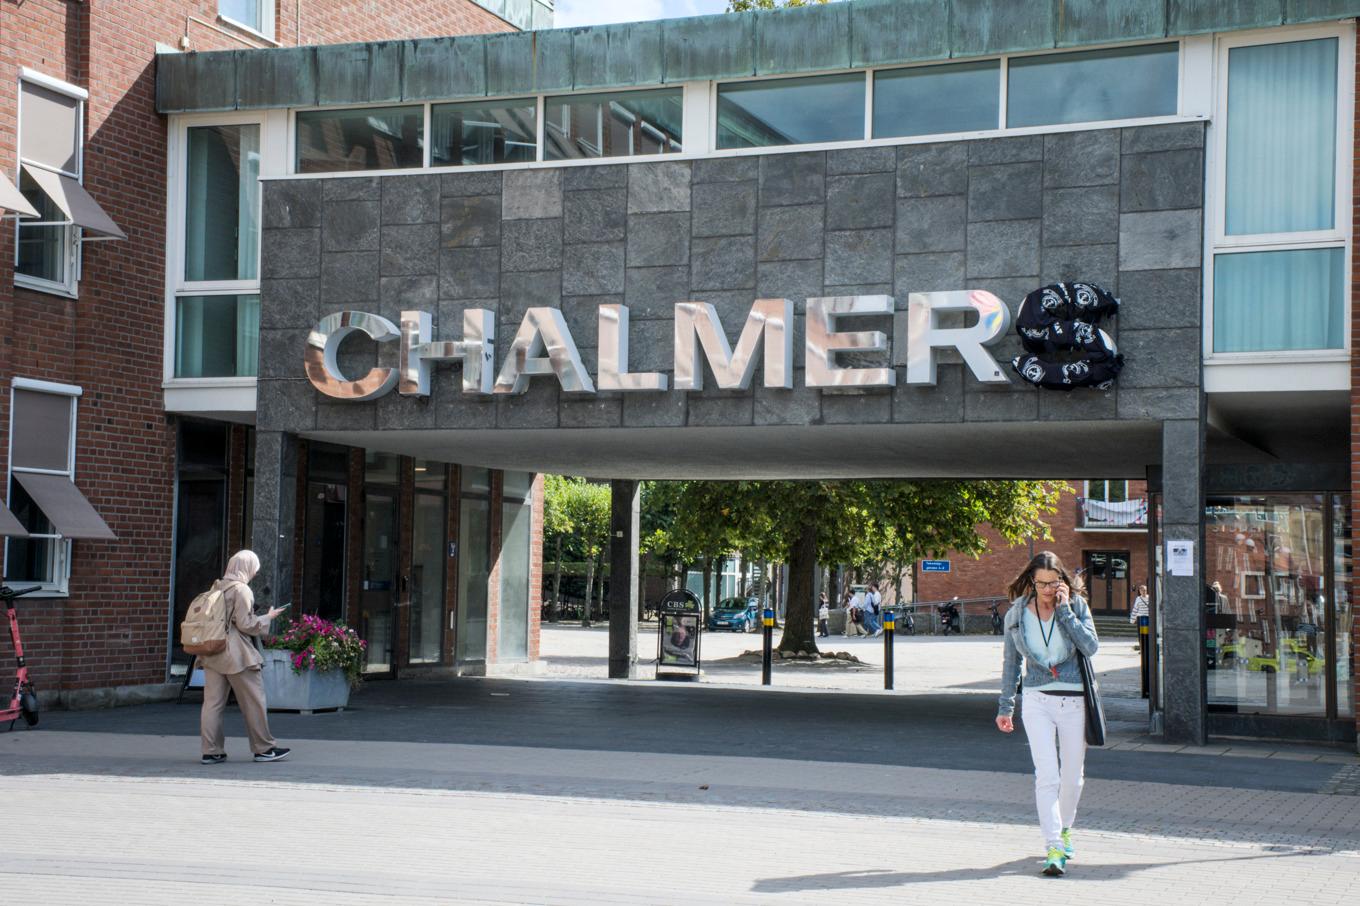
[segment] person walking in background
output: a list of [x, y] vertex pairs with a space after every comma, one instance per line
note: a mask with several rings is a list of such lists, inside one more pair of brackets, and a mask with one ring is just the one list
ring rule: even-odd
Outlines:
[[846, 604], [846, 614], [845, 637], [859, 636], [866, 633], [862, 622], [864, 611], [864, 601], [865, 595], [861, 589], [853, 592]]
[[829, 629], [828, 625], [829, 617], [829, 605], [827, 596], [824, 592], [820, 594], [817, 616], [818, 616], [818, 637], [825, 638], [829, 636]]
[[867, 634], [877, 638], [883, 632], [879, 621], [879, 614], [881, 607], [881, 597], [877, 590], [876, 583], [870, 583], [864, 593], [864, 608], [863, 626]]
[[271, 762], [286, 758], [291, 749], [278, 747], [269, 730], [262, 674], [262, 655], [247, 637], [264, 635], [273, 619], [282, 613], [283, 608], [272, 608], [263, 615], [254, 614], [254, 597], [248, 585], [260, 569], [260, 561], [253, 551], [242, 550], [231, 557], [223, 577], [215, 582], [212, 589], [224, 591], [227, 605], [227, 636], [225, 649], [218, 654], [198, 655], [198, 663], [204, 670], [204, 688], [201, 715], [201, 762], [206, 765], [223, 763], [227, 758], [224, 747], [223, 716], [229, 693], [233, 691], [246, 726], [255, 762]]
[[1022, 718], [1035, 771], [1035, 800], [1046, 854], [1042, 874], [1061, 877], [1075, 854], [1071, 834], [1084, 781], [1086, 715], [1082, 681], [1076, 654], [1092, 657], [1100, 646], [1089, 607], [1081, 596], [1082, 586], [1055, 554], [1045, 551], [1036, 555], [1007, 589], [1013, 602], [1005, 617], [1002, 683], [996, 725], [1004, 733], [1014, 732], [1013, 715], [1023, 659]]
[[[1130, 612], [1129, 623], [1137, 627], [1139, 618], [1149, 616], [1149, 605], [1148, 590], [1146, 585], [1139, 585], [1136, 589], [1136, 595]], [[1134, 645], [1134, 651], [1140, 651], [1142, 638], [1140, 634], [1139, 642]]]

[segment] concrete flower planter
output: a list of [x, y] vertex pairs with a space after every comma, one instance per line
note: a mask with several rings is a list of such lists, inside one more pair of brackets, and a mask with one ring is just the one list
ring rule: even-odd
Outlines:
[[264, 649], [263, 680], [268, 711], [298, 711], [304, 713], [329, 710], [343, 710], [347, 705], [351, 689], [343, 670], [293, 672], [291, 664], [292, 652], [280, 649]]

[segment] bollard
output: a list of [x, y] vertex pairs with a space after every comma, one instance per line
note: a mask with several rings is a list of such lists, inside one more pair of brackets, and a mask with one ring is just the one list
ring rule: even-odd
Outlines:
[[894, 690], [894, 647], [895, 625], [895, 612], [891, 610], [884, 611], [883, 636], [885, 645], [884, 660], [884, 690]]
[[772, 667], [772, 647], [774, 623], [775, 622], [773, 609], [765, 608], [762, 615], [763, 631], [762, 685], [771, 685]]
[[1149, 673], [1150, 663], [1149, 640], [1149, 618], [1141, 615], [1138, 619], [1138, 631], [1140, 654], [1141, 686], [1141, 697], [1145, 699], [1149, 698]]

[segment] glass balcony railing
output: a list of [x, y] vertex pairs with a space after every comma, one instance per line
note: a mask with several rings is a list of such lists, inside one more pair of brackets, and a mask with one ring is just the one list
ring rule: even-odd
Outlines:
[[1121, 501], [1112, 501], [1082, 497], [1077, 497], [1077, 529], [1132, 530], [1145, 530], [1148, 522], [1148, 499], [1144, 496]]

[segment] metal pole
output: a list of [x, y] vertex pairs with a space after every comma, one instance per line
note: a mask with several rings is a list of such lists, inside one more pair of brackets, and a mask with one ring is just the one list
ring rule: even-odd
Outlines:
[[771, 685], [772, 667], [772, 646], [774, 622], [774, 610], [767, 606], [763, 611], [763, 645], [762, 668], [762, 685]]
[[884, 611], [883, 634], [885, 651], [884, 656], [885, 671], [884, 680], [884, 689], [890, 691], [894, 689], [894, 647], [895, 625], [895, 613], [892, 609]]
[[1149, 616], [1139, 616], [1138, 621], [1138, 630], [1140, 645], [1141, 697], [1145, 699], [1149, 697], [1150, 658], [1149, 645]]

